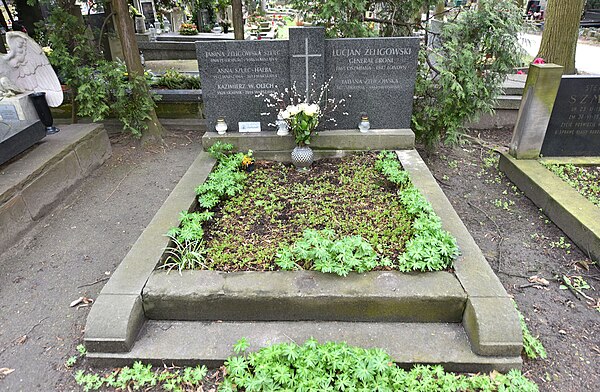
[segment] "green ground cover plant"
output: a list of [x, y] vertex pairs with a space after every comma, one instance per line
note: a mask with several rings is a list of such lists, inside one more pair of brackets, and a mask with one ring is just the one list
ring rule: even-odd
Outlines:
[[441, 366], [428, 366], [418, 365], [407, 371], [396, 366], [390, 356], [382, 349], [367, 349], [350, 346], [344, 343], [331, 343], [319, 344], [315, 339], [310, 339], [300, 346], [294, 343], [286, 343], [269, 346], [256, 352], [229, 358], [226, 363], [226, 375], [218, 390], [222, 392], [245, 391], [391, 391], [506, 391], [525, 392], [538, 390], [537, 385], [525, 377], [518, 371], [514, 370], [505, 375], [497, 373], [490, 375], [459, 375], [444, 371]]
[[366, 349], [333, 342], [322, 344], [311, 338], [302, 345], [287, 343], [272, 345], [252, 353], [245, 353], [250, 343], [242, 338], [233, 348], [237, 355], [227, 359], [223, 372], [213, 372], [202, 366], [178, 368], [154, 368], [137, 361], [132, 367], [125, 367], [103, 375], [80, 370], [75, 373], [75, 380], [85, 391], [113, 389], [124, 390], [150, 390], [183, 391], [216, 390], [222, 392], [245, 391], [371, 391], [484, 392], [531, 392], [538, 391], [537, 385], [515, 369], [506, 374], [497, 373], [468, 375], [445, 372], [442, 366], [429, 366], [417, 365], [409, 370], [399, 368], [385, 351], [378, 349]]
[[307, 173], [296, 172], [291, 166], [273, 162], [260, 162], [257, 170], [249, 174], [240, 169], [244, 154], [231, 154], [231, 145], [215, 145], [210, 152], [218, 161], [217, 167], [196, 191], [199, 196], [200, 211], [182, 213], [180, 226], [169, 231], [175, 245], [167, 251], [170, 255], [162, 268], [198, 268], [231, 271], [241, 270], [310, 269], [346, 276], [350, 271], [364, 272], [375, 269], [397, 269], [403, 271], [430, 271], [448, 269], [459, 252], [454, 238], [441, 228], [441, 223], [428, 202], [411, 184], [408, 176], [393, 153], [368, 153], [352, 155], [338, 160], [324, 160]]
[[168, 69], [161, 75], [152, 80], [151, 86], [155, 88], [178, 89], [201, 89], [201, 84], [199, 76], [189, 75], [181, 73], [174, 69]]
[[532, 335], [526, 323], [525, 319], [523, 315], [519, 310], [517, 304], [513, 299], [513, 303], [518, 314], [523, 336], [523, 350], [526, 356], [530, 359], [536, 359], [540, 358], [545, 359], [547, 358], [547, 354], [545, 349], [541, 341], [536, 337]]
[[555, 164], [543, 163], [545, 167], [571, 186], [595, 205], [600, 207], [600, 167], [595, 167], [577, 166], [570, 164]]
[[84, 391], [91, 391], [109, 388], [123, 391], [140, 390], [189, 391], [196, 391], [202, 384], [208, 372], [207, 368], [203, 366], [169, 369], [160, 369], [154, 370], [150, 364], [146, 365], [140, 362], [136, 362], [130, 367], [127, 366], [105, 375], [101, 375], [93, 373], [87, 373], [82, 370], [77, 371], [75, 375], [75, 379], [78, 385], [82, 387]]

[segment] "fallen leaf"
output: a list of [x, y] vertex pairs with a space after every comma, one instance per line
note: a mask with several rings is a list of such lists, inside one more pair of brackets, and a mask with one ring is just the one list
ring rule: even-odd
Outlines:
[[16, 340], [17, 345], [18, 344], [24, 344], [27, 339], [28, 338], [27, 335], [24, 335], [22, 336]]
[[549, 285], [549, 281], [542, 277], [539, 277], [536, 275], [529, 277], [528, 280], [531, 283], [533, 283], [538, 285], [547, 286]]
[[13, 372], [14, 372], [15, 369], [5, 368], [0, 368], [0, 375], [5, 376]]
[[83, 302], [84, 297], [79, 297], [79, 298], [75, 300], [70, 303], [70, 307], [74, 307]]
[[579, 260], [578, 262], [577, 260], [575, 264], [577, 264], [587, 271], [589, 271], [589, 265], [592, 263], [588, 260]]
[[71, 301], [70, 307], [74, 307], [78, 305], [83, 304], [77, 308], [87, 306], [92, 303], [93, 303], [93, 299], [85, 297], [80, 297], [72, 302]]

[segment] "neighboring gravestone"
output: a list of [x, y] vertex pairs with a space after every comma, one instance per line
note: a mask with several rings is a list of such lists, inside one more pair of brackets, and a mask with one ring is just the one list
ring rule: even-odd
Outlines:
[[541, 151], [542, 156], [600, 156], [600, 76], [563, 76], [561, 82], [545, 136]]
[[46, 130], [44, 125], [38, 120], [34, 121], [0, 121], [0, 165], [6, 162], [27, 149], [39, 141], [46, 136]]
[[563, 67], [555, 64], [532, 64], [529, 69], [517, 119], [510, 144], [509, 153], [517, 159], [535, 159], [539, 157], [542, 145], [560, 83]]
[[255, 96], [281, 92], [293, 86], [302, 95], [314, 96], [325, 82], [331, 80], [328, 98], [347, 99], [346, 106], [334, 114], [336, 123], [326, 125], [330, 129], [356, 129], [362, 113], [368, 114], [373, 129], [410, 128], [419, 41], [416, 37], [396, 38], [325, 39], [323, 27], [305, 27], [300, 28], [290, 28], [289, 41], [240, 41], [196, 42], [197, 52], [206, 114], [210, 130], [214, 129], [218, 117], [225, 117], [230, 130], [238, 130], [240, 122], [261, 122], [263, 130], [269, 129], [269, 124], [275, 124], [277, 112], [266, 107], [264, 100]]

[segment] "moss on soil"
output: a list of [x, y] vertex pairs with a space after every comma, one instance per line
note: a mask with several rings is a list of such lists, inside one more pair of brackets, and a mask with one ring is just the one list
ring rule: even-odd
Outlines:
[[283, 246], [289, 246], [301, 237], [304, 229], [332, 229], [340, 236], [359, 235], [371, 243], [379, 254], [395, 259], [404, 251], [405, 244], [413, 234], [411, 218], [399, 201], [397, 195], [398, 188], [386, 180], [374, 167], [376, 154], [366, 153], [338, 159], [329, 159], [316, 162], [308, 172], [298, 172], [288, 164], [257, 161], [257, 169], [249, 175], [246, 184], [246, 192], [224, 202], [211, 223], [207, 224], [205, 237], [208, 259], [207, 268], [230, 271], [239, 270], [269, 270], [278, 269], [274, 262], [278, 250]]
[[581, 166], [577, 166], [570, 164], [560, 165], [562, 164], [553, 164], [543, 163], [545, 167], [555, 174], [595, 205], [600, 207], [600, 167]]

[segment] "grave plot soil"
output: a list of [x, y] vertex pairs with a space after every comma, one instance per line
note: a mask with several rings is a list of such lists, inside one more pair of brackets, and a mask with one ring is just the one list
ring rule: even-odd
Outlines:
[[[64, 360], [76, 353], [75, 346], [80, 343], [89, 307], [70, 308], [68, 304], [82, 295], [94, 299], [109, 275], [121, 261], [201, 149], [199, 133], [174, 133], [167, 137], [167, 148], [142, 151], [126, 139], [112, 137], [113, 157], [89, 177], [48, 216], [44, 218], [16, 245], [0, 254], [0, 366], [15, 370], [0, 380], [0, 391], [80, 391], [73, 379], [74, 372], [64, 368]], [[443, 189], [510, 294], [514, 295], [534, 334], [539, 335], [548, 352], [548, 360], [525, 361], [524, 372], [538, 383], [542, 391], [595, 391], [600, 389], [598, 366], [600, 359], [600, 314], [584, 301], [577, 300], [569, 290], [560, 290], [553, 274], [581, 275], [598, 290], [586, 292], [595, 299], [599, 297], [600, 271], [596, 265], [588, 265], [589, 271], [583, 268], [588, 258], [575, 247], [564, 249], [550, 244], [565, 236], [525, 197], [514, 191], [511, 184], [494, 167], [497, 156], [478, 144], [442, 149], [429, 156], [420, 150]], [[511, 132], [494, 130], [477, 135], [492, 145], [508, 145]], [[531, 287], [527, 278], [534, 274], [549, 280], [548, 288]], [[85, 362], [76, 368], [84, 368]]]
[[576, 166], [569, 164], [565, 165], [553, 164], [545, 164], [546, 168], [551, 171], [594, 204], [600, 207], [600, 167], [596, 166]]
[[229, 271], [244, 270], [270, 270], [279, 269], [275, 263], [277, 252], [283, 247], [288, 247], [301, 238], [305, 229], [331, 229], [339, 237], [359, 235], [370, 243], [381, 256], [394, 260], [403, 252], [406, 241], [413, 236], [412, 218], [396, 196], [397, 188], [375, 169], [376, 153], [354, 155], [339, 159], [326, 159], [315, 162], [309, 171], [299, 172], [292, 165], [258, 160], [255, 170], [248, 175], [243, 193], [224, 202], [206, 228], [205, 240], [207, 252], [206, 268]]
[[[421, 153], [432, 172], [510, 295], [513, 295], [533, 334], [539, 336], [549, 354], [546, 360], [525, 360], [523, 369], [526, 375], [536, 381], [542, 391], [600, 391], [600, 373], [597, 368], [600, 361], [600, 313], [598, 309], [600, 294], [600, 268], [594, 264], [528, 199], [497, 169], [498, 154], [478, 143], [470, 142], [462, 146], [452, 148], [442, 147], [434, 154]], [[594, 298], [595, 302], [577, 299], [570, 290], [560, 290], [556, 275], [581, 276], [597, 290], [587, 290], [586, 294]], [[483, 140], [483, 145], [506, 150], [513, 130], [506, 129], [469, 133], [476, 140]], [[533, 285], [528, 278], [536, 275], [548, 280], [549, 286]]]

